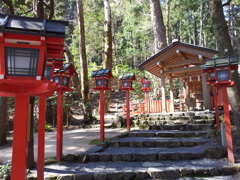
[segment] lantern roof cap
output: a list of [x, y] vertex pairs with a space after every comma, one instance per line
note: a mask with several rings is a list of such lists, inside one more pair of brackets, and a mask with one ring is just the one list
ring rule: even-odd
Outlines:
[[72, 63], [68, 63], [64, 64], [62, 69], [65, 71], [69, 71], [70, 75], [74, 76], [72, 75], [77, 75], [77, 73]]
[[124, 74], [119, 76], [119, 80], [126, 80], [131, 79], [132, 80], [136, 80], [135, 74], [133, 73], [126, 73], [128, 74]]
[[150, 83], [150, 82], [147, 77], [143, 76], [140, 82], [141, 83], [146, 82]]
[[52, 20], [36, 18], [19, 16], [12, 15], [0, 14], [0, 32], [8, 33], [21, 34], [33, 35], [42, 36], [55, 37], [59, 37], [64, 38], [65, 36], [65, 28], [68, 24], [68, 22], [66, 21]]
[[109, 78], [113, 78], [113, 76], [111, 72], [111, 69], [102, 69], [94, 71], [93, 71], [91, 75], [91, 78], [97, 77], [101, 77], [106, 76]]
[[219, 67], [228, 66], [238, 65], [239, 63], [239, 61], [238, 56], [225, 56], [227, 57], [222, 57], [211, 59], [206, 60], [206, 62], [205, 63], [201, 65], [201, 68], [204, 70], [211, 68]]
[[78, 75], [72, 63], [68, 63], [64, 64], [62, 68], [54, 71], [54, 73], [64, 73], [64, 72], [69, 74], [70, 76], [74, 76]]

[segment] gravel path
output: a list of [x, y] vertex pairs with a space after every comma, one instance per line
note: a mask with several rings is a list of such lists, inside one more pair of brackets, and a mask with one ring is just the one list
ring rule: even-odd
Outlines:
[[[96, 129], [90, 128], [92, 129], [86, 129], [68, 130], [63, 132], [63, 154], [76, 154], [81, 152], [85, 152], [91, 149], [91, 148], [95, 149], [95, 145], [90, 145], [89, 142], [95, 139], [99, 139], [100, 137], [100, 129], [98, 128], [94, 128]], [[45, 158], [54, 157], [56, 156], [56, 132], [46, 132], [45, 135]], [[10, 144], [0, 148], [0, 164], [6, 162], [7, 160], [11, 160], [12, 156], [12, 145]], [[126, 128], [122, 128], [110, 129], [105, 128], [105, 138], [111, 138], [121, 134], [126, 131]], [[38, 138], [37, 134], [38, 133], [34, 134], [34, 151], [35, 161], [37, 161], [37, 143]], [[9, 136], [8, 139], [9, 142], [12, 141], [12, 136]]]

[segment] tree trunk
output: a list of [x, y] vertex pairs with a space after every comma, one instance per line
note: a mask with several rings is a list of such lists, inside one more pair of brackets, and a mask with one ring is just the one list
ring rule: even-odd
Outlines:
[[56, 102], [56, 98], [50, 97], [52, 98], [47, 98], [47, 102], [46, 115], [46, 123], [49, 124], [53, 124], [51, 125], [56, 126], [56, 115], [57, 111], [56, 113], [57, 107]]
[[193, 15], [193, 20], [194, 18], [193, 23], [193, 29], [194, 27], [193, 36], [193, 44], [195, 45], [199, 44], [197, 42], [197, 27], [196, 18], [194, 14]]
[[200, 18], [199, 33], [199, 45], [202, 46], [203, 46], [203, 41], [204, 43], [203, 38], [203, 1], [201, 1], [200, 4]]
[[[81, 82], [79, 78], [77, 77], [79, 76], [73, 76], [72, 78], [73, 86], [77, 91], [77, 93], [73, 93], [73, 96], [74, 100], [78, 100], [79, 102], [80, 98], [82, 98], [81, 89]], [[65, 44], [65, 48], [66, 50], [64, 54], [65, 57], [67, 61], [73, 63], [74, 65], [74, 59], [73, 55], [72, 55], [70, 50], [67, 44]]]
[[[110, 69], [112, 68], [113, 60], [112, 53], [113, 55], [112, 43], [113, 45], [112, 30], [111, 12], [111, 8], [110, 5], [109, 0], [104, 0], [104, 12], [105, 16], [104, 27], [104, 39], [105, 43], [104, 52], [103, 67], [104, 69], [108, 68]], [[109, 91], [105, 91], [104, 108], [105, 112], [107, 112], [109, 107], [110, 101], [111, 92]], [[111, 80], [109, 80], [108, 85], [110, 88], [111, 86]]]
[[167, 0], [166, 5], [167, 3], [166, 16], [167, 14], [166, 27], [166, 37], [167, 41], [166, 39], [168, 45], [169, 45], [171, 41], [170, 36], [170, 12], [171, 8], [170, 10], [171, 4], [171, 0]]
[[223, 12], [222, 5], [220, 0], [208, 0], [211, 13], [214, 31], [215, 38], [217, 42], [217, 45], [220, 57], [221, 56], [225, 56], [232, 55], [234, 54], [228, 29]]
[[82, 0], [78, 0], [77, 3], [78, 18], [79, 32], [79, 43], [80, 61], [81, 79], [81, 83], [83, 102], [84, 118], [85, 120], [92, 119], [92, 107], [90, 102], [89, 85], [88, 73], [87, 62], [86, 50], [85, 39], [85, 32], [84, 21], [83, 4]]
[[30, 97], [30, 109], [29, 126], [29, 132], [28, 147], [28, 151], [27, 168], [30, 169], [34, 169], [34, 134], [33, 129], [34, 125], [33, 121], [34, 123], [34, 109], [35, 97]]
[[0, 97], [0, 146], [6, 144], [7, 142], [7, 133], [8, 117], [8, 98], [4, 97]]
[[49, 10], [50, 10], [48, 19], [52, 19], [54, 16], [54, 8], [55, 10], [54, 5], [54, 0], [50, 0], [50, 5]]
[[157, 53], [165, 47], [167, 46], [166, 39], [165, 29], [163, 21], [162, 10], [161, 11], [160, 1], [158, 0], [150, 0], [151, 13], [152, 17], [153, 25], [154, 35], [155, 53]]
[[230, 6], [229, 14], [229, 18], [231, 30], [231, 39], [232, 45], [234, 49], [233, 49], [235, 53], [235, 54], [240, 55], [240, 51], [239, 40], [239, 35], [238, 35], [239, 33], [237, 29], [239, 21], [238, 17], [237, 16], [237, 12], [236, 7], [235, 9], [233, 5]]
[[43, 0], [39, 0], [37, 6], [37, 17], [40, 18], [44, 19], [44, 4]]
[[3, 0], [3, 1], [8, 7], [10, 14], [13, 15], [15, 14], [14, 7], [11, 0]]
[[[228, 29], [223, 12], [222, 4], [220, 0], [208, 0], [213, 23], [214, 31], [215, 38], [217, 42], [217, 46], [219, 51], [219, 56], [230, 56], [234, 54]], [[240, 109], [239, 105], [240, 99], [240, 83], [238, 73], [236, 70], [232, 75], [233, 82], [234, 80], [236, 84], [236, 87], [228, 88], [228, 95], [229, 99], [232, 109], [234, 117], [234, 121], [236, 126], [237, 140], [238, 147], [240, 144]]]

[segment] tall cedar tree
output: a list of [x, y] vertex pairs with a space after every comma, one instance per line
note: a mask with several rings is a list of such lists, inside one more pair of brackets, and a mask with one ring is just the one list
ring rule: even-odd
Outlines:
[[[73, 87], [78, 91], [72, 94], [74, 100], [77, 101], [81, 98], [82, 98], [81, 89], [81, 82], [79, 78], [77, 77], [79, 76], [73, 76], [72, 79]], [[74, 57], [71, 52], [69, 47], [66, 43], [64, 44], [65, 50], [64, 55], [68, 63], [69, 62], [70, 62], [74, 64], [75, 63], [74, 61]]]
[[161, 11], [160, 1], [158, 0], [150, 0], [150, 4], [151, 10], [152, 19], [153, 23], [154, 37], [155, 53], [157, 53], [162, 49], [167, 46], [166, 37], [165, 27], [163, 22], [162, 9]]
[[[154, 44], [155, 54], [157, 53], [167, 46], [166, 34], [165, 27], [163, 22], [162, 9], [161, 11], [160, 1], [158, 0], [148, 0], [150, 1], [151, 15], [153, 24], [154, 40]], [[155, 78], [157, 77], [152, 77], [153, 80], [154, 78], [157, 82], [159, 80]], [[162, 89], [162, 93], [164, 91], [163, 87]], [[162, 84], [164, 88], [165, 85]], [[162, 80], [161, 83], [164, 83]], [[156, 87], [153, 88], [156, 89]]]
[[84, 120], [87, 120], [92, 119], [92, 110], [90, 101], [89, 88], [88, 70], [87, 65], [86, 47], [85, 42], [85, 34], [84, 19], [83, 4], [82, 0], [78, 0], [77, 3], [78, 18], [79, 32], [79, 45], [80, 59], [80, 63], [81, 81], [81, 90], [83, 101], [84, 116]]
[[[111, 9], [110, 5], [109, 0], [104, 0], [104, 12], [105, 16], [104, 27], [104, 39], [105, 43], [104, 52], [103, 63], [103, 67], [104, 69], [108, 68], [111, 69], [113, 65], [113, 48], [112, 43], [113, 45], [112, 28], [111, 13]], [[109, 91], [105, 91], [104, 108], [106, 113], [108, 110], [108, 109], [110, 102], [110, 98], [111, 92]], [[111, 80], [109, 80], [108, 84], [110, 88], [111, 86]]]
[[[226, 23], [223, 11], [222, 4], [221, 0], [208, 0], [210, 10], [213, 24], [215, 38], [217, 42], [217, 47], [219, 51], [219, 56], [229, 56], [234, 55], [234, 52], [232, 46], [227, 24]], [[237, 140], [237, 144], [239, 147], [240, 143], [240, 108], [239, 104], [240, 100], [240, 83], [238, 73], [236, 70], [232, 75], [233, 82], [234, 80], [236, 84], [236, 87], [226, 88], [228, 89], [228, 93], [229, 101], [231, 105], [233, 113], [235, 125], [236, 125]]]

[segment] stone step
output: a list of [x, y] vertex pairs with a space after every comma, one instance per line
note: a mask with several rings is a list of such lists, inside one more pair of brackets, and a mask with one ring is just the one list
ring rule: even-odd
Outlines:
[[226, 148], [219, 147], [215, 146], [210, 146], [205, 144], [200, 146], [190, 147], [168, 148], [139, 148], [123, 147], [125, 148], [117, 147], [110, 147], [105, 149], [103, 148], [97, 152], [83, 153], [77, 155], [71, 154], [64, 156], [63, 160], [69, 162], [75, 162], [77, 161], [82, 163], [91, 162], [106, 162], [125, 161], [129, 162], [134, 161], [147, 161], [170, 160], [186, 160], [204, 158], [217, 159], [221, 158], [226, 157], [227, 153]]
[[147, 130], [147, 131], [142, 130], [140, 131], [131, 131], [128, 136], [131, 137], [178, 137], [176, 138], [185, 137], [198, 137], [202, 136], [207, 135], [208, 131], [188, 131], [170, 130], [161, 131], [159, 130]]
[[146, 119], [133, 119], [134, 123], [138, 123], [141, 124], [147, 122], [151, 124], [153, 123], [157, 124], [155, 123], [166, 124], [187, 124], [191, 123], [193, 124], [210, 123], [210, 124], [215, 122], [215, 119], [180, 119], [168, 120], [164, 120], [150, 119], [152, 120]]
[[[178, 161], [158, 161], [152, 162], [153, 161], [138, 162], [113, 162], [75, 163], [59, 163], [45, 166], [45, 179], [58, 179], [77, 180], [81, 180], [85, 179], [90, 180], [119, 180], [123, 179], [127, 180], [134, 179], [171, 179], [191, 177], [191, 178], [198, 177], [210, 177], [217, 180], [218, 176], [223, 176], [234, 177], [230, 175], [235, 175], [239, 168], [222, 160], [218, 160], [200, 159], [201, 160]], [[36, 175], [37, 171], [35, 170], [29, 174], [27, 179], [30, 180], [36, 179]]]
[[189, 131], [193, 131], [208, 130], [213, 129], [213, 125], [211, 124], [176, 124], [174, 125], [161, 125], [159, 126], [160, 130], [181, 130], [181, 131], [185, 130]]
[[162, 147], [166, 148], [185, 147], [189, 147], [201, 145], [209, 142], [209, 140], [208, 139], [200, 138], [173, 138], [155, 137], [127, 137], [123, 138], [115, 138], [117, 139], [107, 141], [106, 144], [109, 147], [132, 147], [136, 148], [149, 147]]

